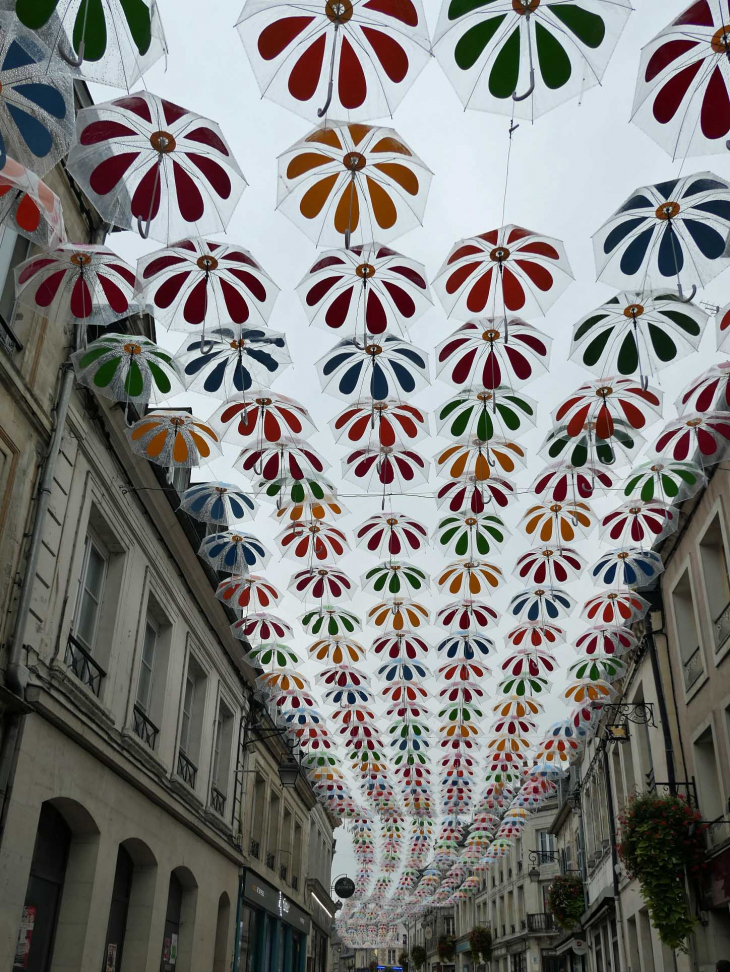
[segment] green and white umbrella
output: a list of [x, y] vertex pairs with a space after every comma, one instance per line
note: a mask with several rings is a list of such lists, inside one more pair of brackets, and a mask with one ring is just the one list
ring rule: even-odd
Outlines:
[[102, 336], [72, 355], [73, 366], [79, 382], [97, 392], [118, 402], [150, 403], [158, 404], [184, 390], [183, 379], [170, 354], [147, 338], [135, 335], [109, 333]]

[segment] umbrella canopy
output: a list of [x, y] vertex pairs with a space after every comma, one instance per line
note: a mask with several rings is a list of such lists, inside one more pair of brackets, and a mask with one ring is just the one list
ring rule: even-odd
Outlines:
[[517, 621], [536, 623], [548, 623], [569, 616], [575, 606], [575, 601], [567, 592], [554, 588], [532, 587], [514, 596], [509, 603], [508, 611]]
[[[6, 155], [0, 173], [0, 223], [44, 249], [55, 248], [67, 240], [61, 201], [57, 195], [33, 172]], [[0, 108], [3, 102], [0, 98]]]
[[404, 633], [407, 628], [416, 628], [429, 623], [430, 617], [428, 609], [419, 603], [409, 598], [394, 597], [381, 602], [369, 610], [367, 616], [370, 623], [377, 627], [391, 627], [397, 634]]
[[619, 624], [603, 624], [594, 626], [580, 636], [575, 643], [576, 652], [582, 652], [589, 656], [596, 655], [620, 655], [633, 649], [638, 643], [637, 637], [631, 629]]
[[429, 189], [432, 173], [392, 128], [334, 122], [328, 127], [316, 128], [279, 157], [278, 206], [317, 246], [349, 246], [350, 240], [364, 242], [378, 239], [386, 243], [420, 225]]
[[309, 655], [318, 661], [326, 661], [338, 665], [349, 661], [355, 663], [362, 661], [365, 657], [365, 649], [355, 641], [337, 637], [329, 637], [315, 642], [308, 647]]
[[593, 418], [585, 421], [582, 431], [576, 436], [569, 434], [566, 424], [555, 426], [547, 435], [540, 449], [540, 455], [549, 461], [558, 460], [572, 467], [594, 469], [602, 464], [619, 466], [628, 462], [646, 445], [646, 441], [631, 426], [627, 420], [613, 417], [611, 437], [603, 438], [596, 434], [596, 422]]
[[437, 652], [445, 658], [451, 661], [468, 662], [485, 657], [496, 652], [495, 641], [479, 633], [473, 634], [463, 631], [444, 639], [437, 645]]
[[600, 594], [586, 601], [580, 616], [593, 624], [606, 625], [627, 625], [642, 619], [648, 611], [650, 606], [649, 602], [635, 592], [629, 591], [608, 591]]
[[341, 607], [323, 605], [316, 610], [307, 612], [298, 618], [306, 633], [313, 636], [326, 636], [330, 638], [346, 637], [361, 628], [361, 622], [359, 617]]
[[482, 317], [468, 321], [436, 347], [437, 374], [456, 387], [480, 385], [485, 389], [494, 391], [504, 383], [515, 389], [548, 369], [551, 338], [517, 317], [490, 318]]
[[397, 513], [382, 513], [370, 517], [355, 530], [356, 545], [378, 556], [387, 555], [396, 557], [419, 550], [428, 542], [428, 534], [425, 526], [413, 518]]
[[[700, 412], [730, 409], [730, 362], [726, 361], [713, 366], [691, 381], [675, 401], [678, 413], [682, 415], [686, 411], [693, 411]], [[730, 323], [730, 313], [728, 319]]]
[[355, 402], [333, 419], [330, 424], [335, 440], [343, 444], [359, 443], [366, 439], [369, 448], [378, 448], [409, 447], [428, 433], [428, 413], [396, 398], [377, 400], [373, 398], [365, 398]]
[[660, 554], [655, 551], [636, 548], [618, 548], [601, 557], [591, 568], [591, 577], [595, 583], [605, 587], [615, 586], [629, 588], [644, 587], [654, 581], [664, 571], [664, 565]]
[[437, 586], [442, 592], [461, 597], [478, 596], [482, 594], [492, 593], [504, 579], [501, 568], [485, 561], [468, 559], [453, 562], [449, 564], [439, 573], [435, 579]]
[[595, 516], [590, 506], [583, 501], [561, 503], [545, 503], [537, 504], [527, 509], [520, 523], [520, 527], [529, 538], [542, 544], [561, 543], [571, 543], [588, 535], [595, 525]]
[[[266, 613], [252, 613], [238, 620], [231, 625], [231, 631], [235, 637], [241, 640], [253, 642], [266, 642], [279, 641], [287, 637], [291, 637], [293, 632], [291, 627], [288, 623], [274, 615]], [[265, 659], [258, 655], [258, 659], [262, 665], [267, 663], [272, 659]], [[286, 664], [285, 660], [280, 664]]]
[[199, 419], [186, 412], [160, 409], [151, 412], [128, 428], [126, 432], [132, 452], [167, 468], [171, 471], [177, 468], [191, 468], [210, 462], [222, 454], [218, 438], [214, 430]]
[[657, 500], [646, 502], [639, 500], [633, 500], [606, 514], [601, 521], [602, 538], [608, 542], [623, 544], [643, 544], [654, 545], [678, 528], [678, 510], [674, 507]]
[[274, 606], [281, 597], [281, 592], [266, 579], [258, 575], [245, 573], [229, 577], [221, 582], [216, 590], [216, 597], [224, 603], [237, 610], [248, 612], [252, 610], [256, 612], [266, 611], [267, 608]]
[[696, 463], [688, 461], [658, 459], [643, 463], [632, 470], [624, 486], [624, 494], [629, 497], [635, 497], [649, 503], [656, 498], [675, 505], [692, 496], [704, 486], [706, 480], [703, 470]]
[[568, 462], [558, 462], [550, 465], [541, 472], [532, 485], [532, 489], [536, 496], [540, 497], [544, 494], [554, 502], [561, 503], [569, 498], [575, 501], [579, 499], [590, 499], [596, 489], [607, 491], [613, 487], [613, 477], [599, 465], [588, 464], [581, 466], [575, 466]]
[[351, 579], [342, 571], [331, 565], [307, 569], [297, 572], [292, 577], [288, 588], [299, 600], [324, 600], [328, 602], [348, 598], [352, 598], [356, 589]]
[[420, 654], [427, 655], [429, 651], [429, 644], [418, 635], [410, 631], [404, 630], [375, 639], [372, 645], [373, 654], [380, 655], [391, 660], [399, 659], [410, 660], [416, 659]]
[[329, 514], [333, 519], [348, 511], [338, 498], [332, 485], [322, 477], [310, 477], [300, 480], [289, 476], [273, 480], [258, 480], [255, 485], [257, 497], [276, 502], [276, 516], [294, 521], [304, 518], [325, 519]]
[[486, 556], [494, 549], [498, 550], [510, 535], [501, 518], [493, 514], [482, 513], [478, 515], [460, 513], [447, 516], [440, 520], [434, 533], [434, 538], [438, 543], [438, 548], [443, 552], [457, 557], [472, 556]]
[[368, 570], [361, 578], [361, 586], [363, 591], [378, 595], [407, 596], [416, 595], [420, 592], [428, 589], [429, 585], [428, 575], [420, 569], [406, 562], [399, 562], [391, 560]]
[[73, 353], [71, 358], [78, 381], [100, 394], [119, 402], [158, 403], [183, 391], [183, 379], [170, 354], [150, 340], [142, 336], [110, 333], [103, 335], [80, 350]]
[[186, 339], [175, 355], [175, 360], [185, 379], [187, 389], [228, 401], [233, 396], [254, 391], [255, 386], [268, 385], [291, 364], [284, 334], [264, 327], [225, 326]]
[[191, 485], [180, 497], [180, 508], [199, 521], [225, 527], [236, 521], [255, 517], [257, 506], [254, 500], [234, 484], [221, 482], [210, 482]]
[[302, 520], [288, 526], [275, 538], [283, 556], [292, 559], [306, 559], [311, 563], [318, 562], [336, 561], [350, 551], [346, 535], [336, 527], [318, 520]]
[[447, 483], [437, 491], [436, 498], [438, 507], [454, 513], [468, 512], [479, 515], [491, 507], [487, 505], [493, 501], [500, 509], [506, 508], [514, 497], [515, 487], [505, 479], [493, 476], [485, 481], [478, 481], [474, 475], [468, 475]]
[[613, 437], [618, 426], [616, 421], [625, 422], [633, 429], [640, 430], [651, 424], [661, 416], [662, 394], [658, 389], [644, 386], [633, 379], [612, 376], [588, 382], [581, 386], [558, 406], [552, 415], [556, 424], [564, 423], [567, 434], [574, 438], [587, 430], [590, 422], [597, 437], [604, 440]]
[[210, 424], [217, 430], [222, 441], [242, 445], [253, 441], [259, 444], [266, 442], [278, 442], [283, 438], [294, 436], [308, 436], [314, 434], [316, 430], [308, 410], [298, 402], [279, 393], [260, 388], [250, 388], [248, 392], [238, 393], [230, 397], [216, 409], [209, 419]]
[[480, 387], [463, 389], [458, 395], [447, 400], [436, 412], [436, 421], [439, 432], [457, 438], [465, 435], [477, 437], [482, 440], [490, 440], [496, 436], [504, 438], [534, 426], [537, 415], [537, 403], [523, 394], [517, 395], [506, 385], [492, 391]]
[[565, 642], [565, 633], [563, 629], [544, 620], [539, 622], [527, 621], [510, 630], [507, 635], [507, 640], [512, 648], [529, 647], [535, 649], [546, 647], [554, 647]]
[[246, 573], [250, 569], [265, 567], [270, 559], [270, 555], [262, 543], [254, 536], [234, 531], [225, 531], [209, 535], [204, 538], [198, 551], [198, 555], [208, 562], [214, 569], [238, 575]]
[[383, 501], [387, 492], [404, 493], [427, 482], [429, 462], [414, 450], [382, 448], [359, 449], [349, 454], [342, 460], [343, 472], [343, 479], [349, 480], [370, 491], [376, 490], [382, 487]]
[[512, 573], [517, 578], [524, 583], [535, 585], [549, 585], [566, 583], [579, 578], [586, 565], [585, 560], [578, 552], [568, 547], [557, 547], [543, 546], [527, 552], [519, 557]]
[[730, 420], [727, 412], [708, 412], [701, 413], [686, 413], [680, 418], [672, 421], [665, 426], [655, 444], [655, 452], [663, 459], [670, 458], [676, 461], [683, 461], [696, 458], [701, 462], [703, 467], [722, 461], [730, 450]]
[[472, 436], [457, 442], [438, 452], [435, 458], [437, 474], [452, 479], [461, 479], [461, 477], [472, 477], [480, 483], [490, 478], [494, 468], [500, 473], [511, 474], [525, 465], [526, 451], [517, 443], [496, 437], [486, 441]]
[[498, 624], [500, 616], [496, 610], [486, 603], [466, 598], [462, 601], [452, 602], [439, 610], [436, 617], [436, 623], [452, 632], [465, 632], [473, 628], [479, 631], [488, 627]]
[[224, 232], [247, 183], [217, 123], [145, 91], [132, 95], [83, 109], [77, 115], [77, 141], [68, 158], [68, 169], [106, 222], [167, 243], [185, 238], [192, 228], [198, 236]]
[[322, 387], [325, 392], [348, 401], [355, 401], [366, 395], [377, 401], [409, 396], [425, 387], [429, 382], [428, 355], [420, 349], [396, 337], [387, 335], [365, 345], [361, 345], [356, 338], [344, 339], [317, 362], [317, 369]]
[[285, 478], [307, 482], [310, 477], [316, 477], [328, 468], [328, 464], [304, 439], [292, 438], [282, 438], [278, 442], [256, 447], [243, 448], [233, 466], [249, 477], [253, 475], [262, 476], [265, 481], [275, 481]]

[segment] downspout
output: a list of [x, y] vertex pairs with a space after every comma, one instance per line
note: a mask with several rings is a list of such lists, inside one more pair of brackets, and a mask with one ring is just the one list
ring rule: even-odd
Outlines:
[[655, 641], [654, 640], [651, 619], [651, 611], [646, 616], [646, 639], [655, 687], [663, 736], [667, 771], [667, 778], [670, 794], [676, 796], [676, 782], [673, 747], [666, 701], [662, 683]]
[[614, 812], [613, 794], [609, 761], [608, 756], [607, 745], [604, 739], [603, 746], [603, 766], [606, 791], [608, 802], [608, 811], [609, 833], [611, 844], [611, 851], [613, 886], [618, 932], [619, 960], [622, 967], [627, 968], [626, 958], [624, 948], [624, 925], [619, 883], [617, 840]]

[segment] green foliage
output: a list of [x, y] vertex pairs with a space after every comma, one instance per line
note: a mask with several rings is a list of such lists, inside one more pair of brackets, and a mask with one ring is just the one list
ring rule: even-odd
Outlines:
[[416, 945], [411, 951], [411, 959], [415, 968], [418, 969], [422, 968], [425, 964], [427, 960], [427, 952], [424, 946]]
[[437, 952], [442, 961], [450, 962], [454, 958], [456, 950], [456, 941], [454, 936], [445, 934], [440, 936], [437, 942]]
[[583, 884], [580, 877], [573, 875], [562, 875], [554, 879], [550, 886], [548, 894], [548, 907], [559, 927], [566, 930], [572, 929], [579, 923], [585, 907]]
[[398, 958], [398, 962], [401, 967], [405, 968], [409, 963], [409, 957], [407, 951], [400, 951]]
[[688, 946], [687, 940], [697, 921], [690, 913], [685, 892], [685, 870], [695, 877], [704, 866], [705, 850], [704, 831], [707, 827], [700, 822], [700, 814], [676, 796], [659, 797], [653, 794], [646, 794], [630, 800], [621, 818], [621, 842], [618, 846], [618, 852], [630, 876], [639, 880], [642, 895], [648, 906], [650, 918], [662, 942], [671, 949], [687, 952]]
[[492, 955], [492, 937], [490, 929], [483, 926], [476, 926], [468, 933], [469, 949], [474, 961], [478, 962], [480, 957], [485, 962], [490, 962]]

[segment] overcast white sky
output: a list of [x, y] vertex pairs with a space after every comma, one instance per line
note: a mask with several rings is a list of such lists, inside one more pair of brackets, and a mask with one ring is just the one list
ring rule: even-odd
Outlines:
[[[615, 292], [596, 281], [590, 236], [636, 187], [677, 176], [681, 168], [629, 121], [641, 46], [687, 5], [686, 0], [638, 0], [601, 86], [587, 91], [581, 105], [571, 101], [531, 125], [523, 122], [515, 134], [505, 222], [520, 224], [565, 241], [575, 280], [545, 318], [530, 321], [553, 337], [551, 372], [525, 387], [525, 392], [540, 402], [540, 426], [519, 440], [530, 452], [529, 467], [516, 481], [527, 487], [544, 464], [536, 452], [550, 425], [550, 413], [560, 399], [591, 375], [567, 360], [572, 324]], [[336, 484], [345, 449], [334, 444], [327, 424], [344, 403], [321, 393], [314, 363], [337, 340], [318, 328], [310, 328], [294, 290], [316, 255], [315, 247], [301, 231], [275, 209], [278, 155], [309, 130], [308, 122], [274, 103], [262, 100], [235, 27], [241, 4], [224, 0], [202, 5], [192, 0], [158, 0], [171, 50], [166, 70], [160, 62], [143, 79], [148, 90], [219, 122], [250, 184], [229, 226], [227, 238], [250, 249], [282, 290], [269, 325], [286, 333], [294, 364], [273, 386], [307, 405], [320, 430], [313, 443], [333, 466], [328, 474]], [[432, 58], [396, 113], [392, 124], [435, 173], [422, 227], [393, 242], [397, 250], [424, 262], [432, 280], [454, 240], [500, 226], [509, 122], [507, 118], [464, 110], [438, 63]], [[672, 402], [687, 380], [716, 361], [714, 322], [710, 322], [698, 354], [662, 372], [656, 382], [665, 392], [665, 418], [676, 415]], [[438, 303], [412, 328], [411, 341], [429, 352], [459, 324], [447, 321]], [[515, 527], [529, 499], [524, 495], [505, 514], [514, 536], [497, 561], [508, 576], [518, 555], [529, 545]], [[349, 533], [367, 517], [380, 511], [380, 497], [363, 495], [345, 501], [353, 514], [338, 523]], [[111, 236], [109, 244], [130, 261], [158, 246], [128, 233]], [[433, 528], [437, 521], [435, 502], [427, 498], [392, 502]], [[683, 174], [709, 169], [730, 178], [730, 157], [720, 155], [685, 162]], [[280, 528], [264, 503], [252, 530], [277, 554], [273, 539]], [[436, 380], [414, 401], [431, 411], [449, 396], [450, 386]], [[355, 870], [348, 836], [340, 829], [333, 875]], [[284, 590], [296, 565], [275, 555], [266, 574]], [[225, 456], [210, 467], [215, 478], [245, 482], [230, 468], [238, 452], [227, 446]], [[723, 275], [700, 298], [722, 305], [730, 301], [730, 274]], [[360, 551], [349, 554], [341, 566], [356, 579], [377, 560]], [[545, 726], [567, 712], [557, 695], [564, 678], [557, 679], [544, 718]], [[213, 412], [217, 402], [196, 394], [183, 398], [203, 420]], [[595, 534], [577, 547], [591, 564], [605, 548]], [[291, 621], [304, 610], [301, 603], [288, 595], [279, 612]], [[433, 550], [418, 560], [432, 575], [446, 561]], [[358, 595], [350, 606], [361, 616], [376, 602], [370, 595]], [[520, 586], [511, 579], [493, 603], [501, 609]], [[432, 33], [439, 15], [439, 0], [424, 0]], [[595, 588], [577, 583], [568, 588], [580, 604]], [[177, 348], [185, 336], [162, 332], [157, 338], [168, 347]], [[429, 458], [444, 441], [432, 437], [419, 446]], [[450, 600], [434, 591], [424, 601], [434, 610]], [[296, 623], [295, 645], [303, 655], [309, 640]], [[558, 655], [564, 669], [577, 657], [568, 644]], [[96, 101], [114, 98], [113, 90], [94, 87]], [[376, 632], [366, 628], [359, 639], [368, 647]], [[435, 645], [440, 631], [432, 627], [425, 634]], [[575, 618], [568, 629], [575, 636], [583, 627]], [[657, 423], [646, 436], [651, 441], [662, 426]], [[496, 638], [501, 658], [505, 657], [503, 639]], [[510, 626], [505, 619], [499, 629], [502, 636]], [[342, 492], [357, 492], [346, 482]]]

